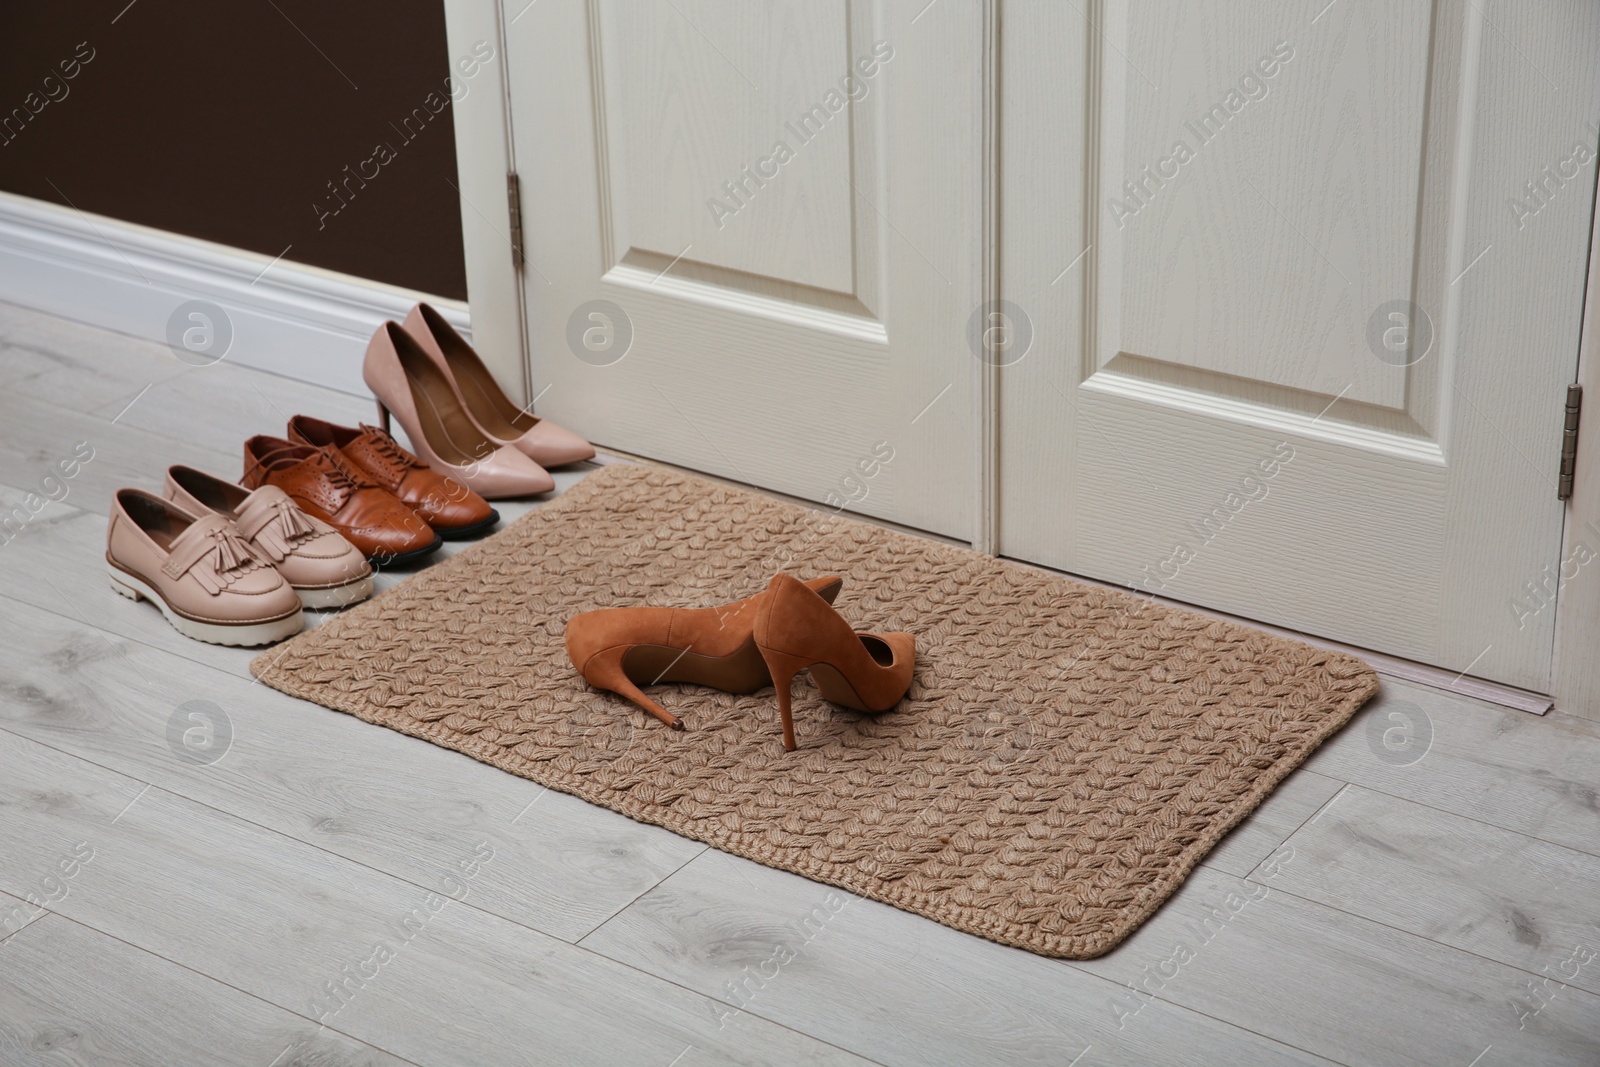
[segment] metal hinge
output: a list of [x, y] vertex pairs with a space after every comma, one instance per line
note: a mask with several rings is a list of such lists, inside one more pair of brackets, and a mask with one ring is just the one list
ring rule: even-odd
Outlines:
[[1573, 492], [1575, 466], [1582, 398], [1582, 386], [1577, 384], [1568, 385], [1566, 400], [1558, 485], [1558, 500], [1569, 500]]
[[522, 226], [522, 216], [518, 176], [515, 172], [508, 172], [506, 176], [507, 197], [510, 227], [510, 236], [511, 252], [514, 265], [519, 268], [524, 264]]

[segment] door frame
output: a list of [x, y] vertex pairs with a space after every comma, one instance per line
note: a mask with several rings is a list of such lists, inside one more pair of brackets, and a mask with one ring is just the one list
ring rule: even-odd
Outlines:
[[453, 69], [457, 57], [473, 55], [473, 46], [492, 45], [493, 59], [482, 64], [466, 95], [452, 104], [466, 278], [475, 347], [508, 395], [521, 404], [532, 401], [522, 295], [522, 269], [513, 259], [510, 238], [510, 203], [507, 176], [516, 170], [510, 136], [509, 85], [504, 61], [505, 47], [499, 0], [445, 0], [447, 47]]
[[[1591, 215], [1591, 238], [1586, 291], [1576, 380], [1587, 396], [1589, 425], [1579, 431], [1573, 491], [1566, 510], [1561, 555], [1556, 564], [1559, 573], [1563, 561], [1583, 559], [1578, 546], [1600, 553], [1600, 539], [1592, 531], [1600, 529], [1600, 422], [1600, 317], [1600, 182], [1596, 182], [1596, 202]], [[1588, 561], [1556, 595], [1556, 629], [1551, 693], [1558, 711], [1600, 721], [1600, 652], [1595, 646], [1600, 633], [1600, 559]]]
[[[537, 398], [539, 384], [531, 381], [522, 289], [525, 271], [513, 260], [510, 245], [510, 205], [506, 177], [517, 169], [509, 133], [511, 120], [501, 0], [444, 0], [449, 55], [468, 55], [477, 42], [492, 42], [495, 60], [485, 64], [470, 93], [453, 105], [469, 304], [475, 341], [490, 368], [512, 396], [524, 403]], [[1556, 601], [1556, 633], [1550, 694], [1559, 710], [1600, 721], [1600, 659], [1592, 645], [1600, 630], [1600, 577], [1564, 589]], [[984, 198], [984, 291], [996, 300], [1006, 291], [999, 275], [999, 167], [1002, 130], [1000, 86], [1002, 0], [979, 0], [983, 7], [984, 43], [983, 103], [986, 187]], [[973, 404], [974, 522], [970, 543], [975, 550], [994, 555], [998, 545], [999, 397], [995, 365], [974, 359]], [[1600, 428], [1579, 436], [1575, 484], [1566, 515], [1561, 553], [1554, 566], [1571, 557], [1589, 524], [1600, 531]], [[1600, 226], [1600, 209], [1593, 215], [1584, 317], [1576, 377], [1590, 395], [1591, 408], [1600, 405]], [[1590, 537], [1594, 548], [1600, 554], [1600, 537]], [[1600, 576], [1600, 562], [1597, 558], [1592, 572]]]

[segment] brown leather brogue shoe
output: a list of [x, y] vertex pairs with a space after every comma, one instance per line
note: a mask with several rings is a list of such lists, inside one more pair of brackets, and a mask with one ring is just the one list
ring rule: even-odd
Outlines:
[[287, 427], [289, 440], [310, 446], [335, 448], [379, 485], [415, 511], [446, 540], [464, 539], [486, 532], [498, 522], [500, 516], [480, 495], [453, 479], [430, 468], [381, 429], [364, 424], [355, 429], [305, 415], [296, 415], [290, 419]]
[[393, 565], [412, 561], [438, 549], [443, 541], [418, 514], [356, 467], [335, 449], [309, 446], [259, 434], [244, 442], [244, 476], [240, 483], [252, 489], [264, 484], [277, 485], [304, 511], [329, 524], [377, 566]]

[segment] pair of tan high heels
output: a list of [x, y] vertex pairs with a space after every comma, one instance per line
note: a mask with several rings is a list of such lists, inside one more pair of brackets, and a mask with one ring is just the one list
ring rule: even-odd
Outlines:
[[434, 470], [454, 479], [488, 500], [539, 494], [554, 489], [554, 481], [545, 468], [587, 460], [596, 454], [591, 444], [570, 431], [517, 407], [503, 392], [478, 355], [435, 309], [424, 303], [413, 308], [402, 324], [390, 320], [378, 328], [369, 343], [363, 366], [363, 378], [376, 397], [382, 428], [388, 433], [391, 415], [401, 423], [414, 452]]
[[786, 751], [796, 749], [791, 707], [792, 680], [808, 668], [822, 696], [831, 702], [873, 713], [891, 710], [908, 692], [914, 669], [914, 636], [908, 633], [857, 633], [832, 606], [843, 580], [831, 576], [803, 582], [780, 571], [761, 594], [719, 607], [695, 609], [649, 607], [604, 609], [578, 614], [566, 626], [566, 648], [573, 664], [589, 684], [621, 695], [673, 728], [683, 729], [683, 721], [648, 697], [640, 687], [661, 682], [691, 682], [738, 694], [752, 693], [770, 684], [776, 689]]

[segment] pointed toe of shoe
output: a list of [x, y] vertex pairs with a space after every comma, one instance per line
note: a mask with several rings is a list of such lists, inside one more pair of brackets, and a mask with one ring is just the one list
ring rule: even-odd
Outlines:
[[[468, 485], [479, 495], [490, 500], [529, 496], [547, 492], [555, 488], [554, 479], [542, 466], [511, 446], [502, 446], [487, 457], [473, 465]], [[451, 474], [461, 480], [461, 475]]]
[[541, 418], [532, 428], [515, 442], [517, 449], [540, 465], [546, 467], [560, 466], [590, 459], [595, 455], [595, 449], [589, 442], [570, 431], [545, 419]]

